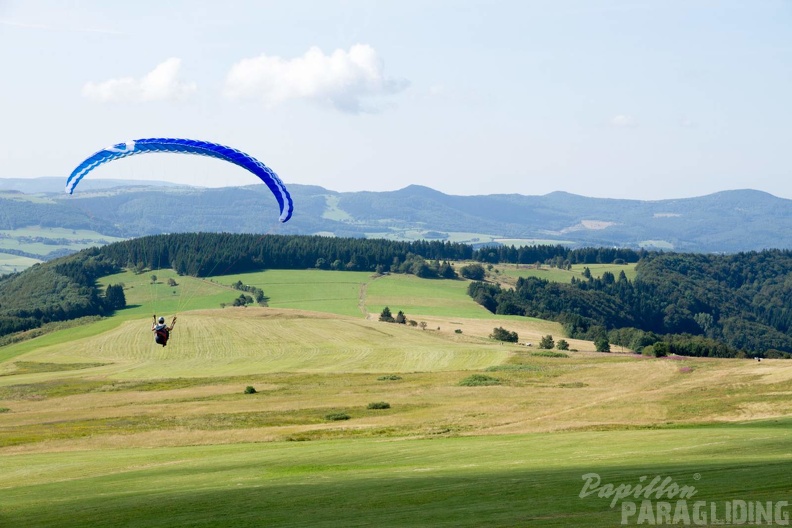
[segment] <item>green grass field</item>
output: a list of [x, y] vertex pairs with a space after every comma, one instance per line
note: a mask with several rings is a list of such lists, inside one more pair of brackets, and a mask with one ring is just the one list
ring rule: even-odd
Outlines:
[[489, 275], [490, 279], [497, 280], [507, 285], [514, 285], [518, 277], [535, 277], [554, 282], [571, 282], [573, 277], [579, 280], [584, 279], [583, 274], [584, 268], [588, 267], [593, 277], [601, 277], [604, 272], [611, 272], [616, 278], [623, 270], [628, 280], [635, 280], [635, 264], [591, 264], [583, 265], [579, 264], [573, 265], [569, 271], [543, 265], [539, 268], [530, 265], [498, 264]]
[[0, 230], [0, 248], [9, 249], [21, 249], [26, 252], [43, 256], [57, 249], [68, 249], [76, 251], [90, 247], [115, 242], [123, 239], [104, 235], [88, 230], [77, 230], [49, 227], [29, 226], [13, 230]]
[[0, 252], [0, 275], [11, 273], [20, 272], [31, 266], [42, 261], [33, 258], [14, 255], [6, 253]]
[[[670, 478], [678, 485], [696, 487], [696, 499], [719, 511], [734, 501], [789, 501], [792, 460], [792, 362], [678, 358], [650, 359], [628, 354], [596, 354], [591, 343], [568, 339], [575, 350], [564, 357], [545, 357], [532, 348], [495, 342], [487, 337], [496, 325], [519, 332], [521, 342], [532, 342], [547, 334], [564, 337], [558, 324], [518, 317], [497, 317], [479, 308], [465, 293], [466, 281], [430, 281], [409, 276], [323, 271], [273, 271], [200, 280], [162, 270], [137, 275], [127, 272], [103, 279], [104, 285], [123, 283], [129, 307], [114, 316], [0, 348], [0, 527], [171, 526], [613, 526], [622, 523], [622, 506], [596, 494], [580, 497], [584, 474], [597, 473], [604, 483], [636, 485], [642, 476]], [[241, 293], [229, 286], [238, 280], [265, 290], [269, 307], [224, 307]], [[172, 341], [164, 348], [155, 345], [150, 331], [151, 313], [179, 316]], [[376, 321], [385, 305], [427, 325], [425, 329]], [[460, 383], [473, 373], [497, 379], [495, 386], [465, 386]], [[652, 498], [651, 508], [665, 508], [663, 499]], [[369, 408], [372, 402], [388, 402], [386, 409]], [[624, 523], [639, 524], [635, 513]]]
[[695, 500], [723, 509], [724, 501], [788, 501], [790, 472], [789, 433], [786, 426], [723, 426], [689, 430], [588, 432], [509, 436], [392, 440], [370, 439], [287, 442], [139, 449], [122, 448], [103, 452], [101, 457], [90, 451], [3, 456], [0, 481], [3, 493], [0, 520], [6, 526], [303, 526], [307, 527], [368, 526], [615, 526], [622, 520], [621, 503], [611, 509], [609, 499], [595, 496], [580, 497], [585, 474], [598, 473], [604, 483], [636, 484], [642, 476], [670, 478], [678, 485], [695, 487]]
[[[53, 251], [66, 249], [75, 252], [89, 247], [108, 244], [123, 239], [103, 235], [93, 231], [85, 230], [77, 230], [49, 227], [28, 226], [13, 230], [0, 230], [0, 275], [20, 271], [44, 260], [47, 255]], [[21, 250], [29, 254], [42, 257], [40, 259], [17, 256], [2, 252], [5, 250]], [[26, 196], [24, 201], [50, 201], [47, 199]]]

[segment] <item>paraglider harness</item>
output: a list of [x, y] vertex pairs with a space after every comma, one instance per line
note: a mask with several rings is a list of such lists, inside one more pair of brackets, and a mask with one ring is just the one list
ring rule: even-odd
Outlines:
[[176, 317], [174, 316], [171, 323], [170, 327], [169, 327], [163, 323], [158, 325], [156, 315], [154, 315], [154, 324], [152, 329], [155, 333], [155, 342], [163, 346], [166, 346], [171, 331], [175, 325]]

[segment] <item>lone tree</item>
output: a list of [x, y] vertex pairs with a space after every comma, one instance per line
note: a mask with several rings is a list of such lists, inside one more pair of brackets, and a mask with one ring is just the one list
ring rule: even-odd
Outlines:
[[490, 334], [490, 338], [501, 341], [508, 342], [518, 342], [518, 334], [515, 332], [507, 330], [501, 327], [497, 327], [499, 328], [494, 328], [492, 334]]
[[388, 306], [386, 306], [382, 311], [379, 317], [379, 321], [386, 322], [395, 322], [395, 320]]
[[596, 351], [599, 352], [610, 352], [610, 345], [608, 340], [606, 336], [601, 336], [596, 338], [594, 342]]
[[400, 310], [397, 315], [395, 319], [395, 322], [401, 324], [406, 324], [407, 319], [406, 318], [405, 314]]
[[111, 310], [123, 309], [126, 305], [125, 295], [123, 289], [123, 285], [119, 284], [115, 285], [112, 284], [107, 287], [105, 295], [105, 306]]
[[562, 339], [560, 339], [556, 344], [556, 349], [561, 350], [569, 350], [569, 344], [566, 340]]
[[547, 349], [549, 350], [554, 348], [554, 344], [555, 344], [552, 336], [551, 335], [547, 335], [547, 336], [542, 337], [539, 344], [539, 348], [543, 349]]

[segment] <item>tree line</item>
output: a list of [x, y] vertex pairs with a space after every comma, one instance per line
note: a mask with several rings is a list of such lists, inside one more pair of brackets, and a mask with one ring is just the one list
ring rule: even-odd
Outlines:
[[[304, 269], [311, 268], [388, 273], [410, 273], [423, 278], [454, 279], [459, 277], [449, 261], [509, 262], [522, 263], [560, 259], [564, 262], [602, 262], [617, 258], [632, 262], [639, 258], [640, 254], [630, 250], [596, 249], [571, 249], [549, 245], [520, 248], [503, 246], [474, 249], [471, 245], [437, 240], [408, 242], [374, 239], [276, 235], [250, 235], [219, 233], [186, 233], [180, 234], [148, 236], [90, 249], [34, 266], [22, 272], [0, 277], [0, 335], [31, 329], [50, 322], [107, 314], [124, 306], [123, 289], [116, 285], [102, 292], [95, 283], [98, 278], [127, 268], [138, 271], [172, 268], [179, 274], [203, 277], [273, 269]], [[263, 295], [255, 292], [257, 302]]]
[[[412, 273], [423, 278], [454, 279], [459, 277], [450, 261], [476, 261], [480, 263], [546, 263], [560, 267], [583, 263], [638, 262], [634, 281], [606, 272], [600, 277], [583, 275], [569, 284], [552, 283], [538, 278], [521, 278], [512, 290], [479, 280], [470, 284], [469, 295], [493, 313], [531, 316], [560, 321], [570, 337], [589, 339], [606, 337], [612, 343], [637, 350], [664, 341], [672, 352], [693, 355], [732, 357], [741, 353], [792, 354], [792, 288], [787, 283], [788, 270], [792, 268], [791, 252], [778, 250], [721, 255], [663, 253], [613, 248], [568, 248], [546, 245], [517, 248], [510, 246], [474, 248], [470, 245], [437, 240], [412, 242], [368, 239], [307, 236], [188, 233], [145, 237], [85, 250], [0, 278], [0, 335], [38, 327], [45, 323], [95, 315], [106, 315], [126, 304], [119, 284], [100, 292], [97, 279], [125, 268], [139, 271], [172, 268], [180, 274], [205, 277], [273, 269], [325, 269], [389, 273]], [[483, 267], [473, 263], [458, 270], [463, 277], [480, 280]], [[257, 303], [264, 300], [264, 292], [254, 291]]]
[[622, 271], [618, 276], [606, 271], [600, 277], [582, 276], [569, 284], [555, 283], [534, 277], [518, 279], [515, 289], [505, 289], [496, 284], [477, 281], [470, 284], [468, 292], [473, 299], [493, 313], [536, 317], [561, 322], [570, 337], [594, 340], [605, 335], [611, 343], [638, 350], [662, 342], [656, 349], [683, 355], [723, 357], [746, 355], [788, 357], [792, 352], [792, 286], [789, 282], [789, 272], [792, 268], [792, 251], [768, 250], [728, 255], [646, 253], [636, 267], [636, 278], [631, 282]]

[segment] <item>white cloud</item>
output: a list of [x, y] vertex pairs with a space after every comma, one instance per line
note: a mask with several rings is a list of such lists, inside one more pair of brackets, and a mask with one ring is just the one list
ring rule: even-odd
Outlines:
[[638, 121], [634, 117], [629, 115], [620, 114], [611, 118], [610, 123], [612, 126], [625, 128], [629, 128], [638, 126]]
[[271, 107], [293, 99], [310, 100], [331, 105], [344, 112], [353, 113], [376, 111], [375, 107], [362, 101], [367, 98], [395, 94], [405, 89], [409, 83], [405, 80], [389, 78], [384, 75], [382, 61], [371, 46], [357, 43], [347, 51], [337, 49], [330, 55], [325, 55], [318, 47], [312, 47], [303, 56], [288, 60], [264, 54], [257, 57], [244, 59], [233, 65], [226, 78], [225, 95], [233, 99], [258, 98]]
[[88, 98], [103, 102], [141, 102], [183, 99], [197, 90], [195, 82], [185, 82], [179, 79], [179, 72], [181, 65], [181, 58], [170, 58], [160, 64], [140, 79], [128, 77], [107, 80], [99, 83], [89, 82], [83, 86], [82, 95]]

